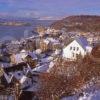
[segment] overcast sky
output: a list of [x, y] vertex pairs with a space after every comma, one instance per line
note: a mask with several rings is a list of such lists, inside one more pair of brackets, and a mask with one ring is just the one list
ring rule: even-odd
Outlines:
[[87, 14], [92, 15], [100, 15], [100, 0], [0, 0], [0, 16], [5, 16], [22, 17], [32, 18], [49, 19], [54, 19], [63, 17], [71, 15], [82, 15], [80, 14], [89, 15]]

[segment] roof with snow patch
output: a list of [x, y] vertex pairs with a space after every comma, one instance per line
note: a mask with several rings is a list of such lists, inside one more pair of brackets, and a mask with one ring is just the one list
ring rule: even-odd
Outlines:
[[86, 47], [90, 45], [89, 44], [86, 37], [80, 36], [81, 37], [77, 37], [75, 40], [81, 45], [84, 50], [86, 50]]

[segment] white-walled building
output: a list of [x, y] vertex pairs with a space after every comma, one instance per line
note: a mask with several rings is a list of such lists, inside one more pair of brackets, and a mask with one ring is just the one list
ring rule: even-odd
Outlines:
[[67, 59], [72, 60], [76, 59], [78, 55], [82, 55], [83, 58], [86, 54], [91, 52], [92, 48], [87, 41], [88, 40], [84, 37], [80, 36], [81, 37], [78, 37], [74, 40], [68, 45], [63, 49], [63, 57]]

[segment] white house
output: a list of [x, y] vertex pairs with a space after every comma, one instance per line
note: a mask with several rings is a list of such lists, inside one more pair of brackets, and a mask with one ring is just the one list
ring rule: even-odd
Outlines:
[[74, 39], [70, 44], [63, 48], [63, 57], [70, 60], [75, 60], [77, 57], [77, 55], [81, 55], [83, 57], [88, 53], [90, 53], [92, 49], [92, 48], [87, 41], [87, 39], [85, 37], [81, 36], [76, 38], [75, 37], [75, 41]]

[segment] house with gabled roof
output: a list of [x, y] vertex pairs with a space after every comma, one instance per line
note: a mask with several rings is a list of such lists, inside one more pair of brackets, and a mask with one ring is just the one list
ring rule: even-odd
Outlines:
[[31, 58], [31, 60], [35, 61], [33, 60], [37, 60], [37, 57], [35, 52], [29, 52], [25, 50], [21, 50], [23, 51], [19, 51], [21, 52], [16, 54], [11, 55], [10, 59], [11, 57], [11, 63], [13, 64], [17, 64], [25, 62], [27, 58]]
[[78, 55], [81, 55], [83, 58], [87, 53], [91, 53], [92, 49], [92, 48], [89, 44], [86, 38], [87, 37], [79, 36], [81, 37], [76, 37], [73, 41], [63, 48], [63, 54], [62, 54], [64, 58], [71, 60], [73, 60], [77, 59]]

